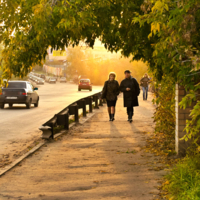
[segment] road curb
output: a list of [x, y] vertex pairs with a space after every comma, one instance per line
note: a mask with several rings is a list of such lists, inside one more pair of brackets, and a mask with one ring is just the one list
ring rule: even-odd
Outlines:
[[26, 153], [16, 160], [9, 165], [8, 165], [4, 168], [1, 170], [0, 171], [0, 177], [6, 173], [8, 171], [13, 168], [18, 164], [24, 159], [35, 152], [37, 150], [43, 146], [46, 142], [44, 141], [45, 142], [41, 142], [36, 146], [28, 152]]
[[[0, 177], [13, 168], [22, 161], [29, 156], [35, 152], [39, 149], [45, 144], [49, 142], [48, 141], [45, 141], [41, 142], [29, 151], [23, 155], [13, 162], [2, 169], [0, 171]], [[86, 122], [96, 114], [98, 110], [94, 110], [93, 113], [90, 113], [86, 116], [88, 117], [81, 117], [79, 121], [80, 124], [84, 124]], [[64, 134], [65, 132], [66, 134], [66, 130], [63, 130], [62, 132], [55, 135], [54, 138], [54, 139]], [[69, 129], [76, 125], [76, 123], [73, 123], [69, 125]]]

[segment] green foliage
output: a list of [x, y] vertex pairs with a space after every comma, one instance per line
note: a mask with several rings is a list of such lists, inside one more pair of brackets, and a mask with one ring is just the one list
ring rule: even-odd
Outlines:
[[200, 155], [196, 155], [191, 157], [187, 157], [180, 161], [166, 177], [169, 183], [165, 185], [164, 189], [170, 193], [169, 198], [171, 200], [199, 200], [200, 198]]
[[153, 103], [157, 105], [156, 111], [154, 115], [154, 120], [156, 123], [156, 132], [160, 132], [165, 134], [169, 136], [169, 138], [174, 137], [175, 133], [175, 87], [173, 79], [167, 76], [168, 77], [164, 77], [160, 84], [157, 84], [156, 87], [156, 91], [155, 93], [157, 97], [154, 101], [153, 99]]
[[4, 45], [0, 44], [0, 87], [2, 85], [3, 81], [3, 63], [2, 56], [3, 46]]
[[191, 112], [190, 114], [191, 120], [187, 120], [186, 128], [185, 129], [187, 133], [184, 137], [183, 139], [186, 141], [190, 140], [188, 139], [193, 139], [193, 153], [199, 153], [200, 149], [200, 138], [199, 134], [200, 130], [200, 93], [199, 94], [200, 87], [200, 83], [198, 83], [198, 84], [194, 86], [194, 90], [190, 90], [186, 96], [185, 96], [180, 104], [180, 106], [183, 108], [187, 108], [185, 107], [190, 106], [191, 108]]
[[[195, 74], [195, 71], [199, 69], [199, 52], [200, 48], [199, 43], [200, 35], [199, 31], [200, 25], [199, 9], [200, 3], [194, 0], [177, 2], [171, 1], [153, 1], [144, 3], [142, 9], [147, 13], [134, 18], [134, 22], [139, 22], [143, 27], [143, 24], [147, 23], [151, 25], [151, 30], [148, 37], [151, 38], [156, 38], [156, 43], [152, 45], [154, 49], [153, 56], [155, 67], [150, 69], [157, 81], [160, 81], [162, 88], [160, 92], [161, 94], [165, 95], [166, 99], [157, 99], [160, 105], [155, 116], [155, 120], [163, 119], [160, 123], [159, 129], [160, 131], [169, 123], [164, 121], [169, 118], [168, 110], [173, 113], [170, 119], [174, 120], [174, 109], [170, 109], [170, 101], [168, 99], [168, 95], [162, 90], [166, 85], [166, 83], [162, 81], [167, 77], [171, 80], [171, 88], [169, 84], [169, 95], [172, 90], [174, 93], [174, 84], [177, 82], [186, 88], [188, 93], [187, 97], [183, 99], [181, 106], [185, 108], [193, 102], [194, 108], [191, 107], [191, 120], [188, 120], [186, 128], [187, 134], [184, 138], [186, 140], [193, 138], [193, 142], [198, 146], [199, 139], [197, 135], [200, 131], [200, 118], [198, 97], [196, 98], [199, 94], [198, 90], [199, 76], [197, 75], [190, 75], [191, 71]], [[172, 122], [169, 126], [169, 131], [176, 124]], [[164, 101], [168, 102], [169, 105], [165, 105]], [[196, 153], [196, 148], [192, 150]]]
[[0, 31], [0, 40], [5, 43], [4, 58], [6, 64], [4, 71], [9, 78], [13, 74], [16, 76], [23, 76], [27, 74], [35, 64], [40, 64], [47, 54], [46, 50], [49, 45], [56, 49], [62, 49], [66, 46], [72, 45], [74, 46], [78, 45], [83, 40], [88, 46], [93, 47], [96, 38], [98, 38], [104, 43], [106, 48], [111, 51], [121, 51], [121, 53], [127, 57], [133, 54], [133, 59], [139, 60], [141, 59], [152, 64], [152, 52], [151, 41], [147, 37], [151, 27], [146, 22], [143, 27], [140, 27], [139, 23], [133, 23], [132, 19], [142, 13], [140, 7], [143, 2], [142, 0], [135, 1], [125, 0], [116, 0], [112, 1], [106, 0], [102, 1], [94, 0], [96, 1], [86, 0], [80, 1], [76, 0], [72, 1], [63, 1], [55, 0], [51, 1], [43, 0], [25, 0], [13, 1], [3, 0], [0, 5], [0, 18], [4, 25]]

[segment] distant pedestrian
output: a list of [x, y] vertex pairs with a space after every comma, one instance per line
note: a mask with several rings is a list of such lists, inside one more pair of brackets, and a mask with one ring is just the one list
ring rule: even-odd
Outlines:
[[147, 100], [148, 96], [148, 91], [150, 80], [150, 79], [146, 73], [144, 76], [140, 81], [142, 87], [143, 93], [143, 100]]
[[106, 99], [107, 103], [108, 110], [110, 121], [114, 121], [115, 119], [115, 109], [117, 100], [117, 96], [118, 96], [120, 91], [119, 90], [119, 85], [118, 81], [114, 80], [116, 79], [116, 74], [113, 72], [112, 71], [109, 75], [109, 80], [106, 81], [103, 88], [102, 95], [101, 99]]
[[124, 107], [127, 107], [128, 120], [131, 124], [132, 120], [132, 118], [134, 114], [134, 109], [133, 107], [139, 106], [138, 99], [139, 93], [140, 95], [140, 90], [139, 85], [136, 79], [131, 76], [131, 72], [128, 70], [127, 70], [123, 73], [125, 73], [125, 79], [121, 82], [120, 87], [120, 91], [123, 92], [124, 98]]

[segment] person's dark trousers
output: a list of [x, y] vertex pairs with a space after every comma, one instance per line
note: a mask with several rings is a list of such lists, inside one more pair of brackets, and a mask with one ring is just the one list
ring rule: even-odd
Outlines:
[[129, 121], [131, 118], [132, 120], [132, 118], [134, 114], [134, 108], [132, 107], [127, 107], [127, 112]]
[[143, 100], [147, 100], [148, 96], [148, 86], [146, 87], [142, 87], [143, 91]]

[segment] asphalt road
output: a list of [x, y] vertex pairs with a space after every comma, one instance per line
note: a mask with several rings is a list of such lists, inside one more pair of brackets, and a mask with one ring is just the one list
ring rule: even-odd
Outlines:
[[101, 91], [102, 87], [100, 86], [93, 86], [93, 90], [92, 92], [85, 90], [79, 92], [77, 85], [68, 83], [61, 83], [51, 84], [45, 83], [45, 85], [38, 86], [38, 93], [40, 96], [39, 108], [35, 108], [33, 104], [31, 109], [26, 109], [25, 105], [13, 105], [13, 108], [5, 107], [5, 109], [0, 109], [0, 161], [6, 155], [7, 158], [12, 159], [13, 155], [18, 154], [35, 140], [40, 139], [41, 133], [38, 128], [57, 113], [70, 104], [79, 99], [93, 94]]

